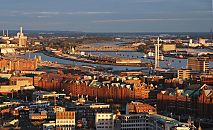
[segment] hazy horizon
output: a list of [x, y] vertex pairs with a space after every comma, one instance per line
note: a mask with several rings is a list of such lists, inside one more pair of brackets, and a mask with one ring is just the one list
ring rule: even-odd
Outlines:
[[[49, 30], [44, 30], [46, 29], [40, 30], [33, 29], [31, 30], [27, 30], [23, 29], [24, 34], [26, 32], [71, 32], [76, 33], [74, 32], [79, 33], [210, 33], [211, 31], [211, 29], [205, 32], [194, 32], [196, 31], [192, 32], [186, 32], [188, 31], [183, 32], [185, 31], [179, 32], [171, 32], [165, 31], [163, 32], [164, 31], [159, 32], [161, 31], [157, 32], [158, 31], [154, 32], [155, 31], [151, 32], [141, 32], [143, 31], [139, 32], [118, 32], [120, 31], [114, 32], [94, 32], [84, 31], [68, 30], [53, 30], [55, 29]], [[0, 27], [1, 31], [0, 29], [0, 34], [1, 34], [3, 30], [6, 32], [8, 30], [10, 33], [12, 30], [13, 34], [14, 32], [18, 32], [21, 30], [19, 29], [8, 29], [10, 30], [6, 29], [2, 29]]]
[[19, 1], [15, 0], [1, 0], [0, 8], [1, 14], [0, 29], [9, 29], [18, 30], [19, 26], [23, 26], [25, 30], [37, 30], [60, 31], [95, 32], [93, 33], [112, 32], [129, 32], [133, 33], [138, 32], [209, 32], [212, 27], [213, 29], [213, 21], [212, 0], [100, 0], [86, 0], [88, 1], [80, 0], [77, 1], [73, 0], [35, 0], [37, 1], [23, 0]]

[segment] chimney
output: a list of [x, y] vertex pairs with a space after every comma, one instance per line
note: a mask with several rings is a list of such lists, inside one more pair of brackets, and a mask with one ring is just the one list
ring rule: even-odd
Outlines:
[[20, 27], [20, 34], [24, 33], [23, 32], [23, 28], [21, 27]]

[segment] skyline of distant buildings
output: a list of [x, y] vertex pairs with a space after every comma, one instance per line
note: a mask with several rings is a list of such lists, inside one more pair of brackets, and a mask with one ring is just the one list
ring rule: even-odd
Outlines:
[[24, 35], [23, 31], [23, 27], [20, 27], [20, 29], [16, 36], [9, 36], [9, 32], [7, 29], [6, 33], [7, 32], [5, 35], [5, 30], [2, 31], [2, 35], [3, 34], [1, 38], [4, 42], [6, 44], [1, 45], [1, 47], [26, 47], [27, 45], [27, 36]]
[[[0, 114], [0, 127], [5, 129], [16, 128], [18, 129], [27, 128], [31, 129], [36, 128], [45, 130], [54, 129], [65, 130], [77, 129], [116, 130], [131, 130], [148, 129], [152, 130], [156, 129], [161, 130], [201, 130], [201, 125], [211, 127], [213, 120], [212, 116], [213, 98], [213, 76], [212, 69], [209, 65], [212, 60], [211, 44], [208, 44], [210, 40], [202, 38], [198, 39], [188, 36], [182, 37], [164, 34], [155, 36], [147, 36], [138, 38], [132, 37], [103, 37], [99, 36], [95, 37], [61, 37], [52, 35], [50, 36], [25, 36], [22, 26], [16, 36], [9, 36], [8, 30], [1, 38], [0, 81], [0, 91], [2, 103], [0, 102], [1, 109]], [[108, 62], [116, 57], [129, 59], [116, 61], [115, 64], [109, 65]], [[206, 49], [206, 51], [197, 51], [196, 47], [189, 47], [190, 44], [195, 44]], [[141, 65], [142, 59], [147, 62], [151, 62], [156, 61], [148, 66]], [[180, 65], [175, 68], [169, 65], [169, 61]], [[105, 51], [110, 51], [105, 56], [101, 56]], [[127, 69], [127, 67], [137, 68], [135, 70]], [[88, 60], [88, 65], [81, 64]], [[163, 62], [168, 66], [166, 67], [161, 66]], [[124, 52], [115, 48], [123, 48]], [[60, 63], [60, 61], [69, 61], [71, 62]], [[98, 52], [91, 55], [91, 51]], [[123, 69], [114, 69], [119, 66]], [[184, 67], [179, 63], [184, 62]], [[129, 45], [124, 48], [124, 44]], [[8, 116], [12, 120], [7, 120]], [[78, 62], [77, 59], [83, 59]], [[109, 56], [112, 52], [114, 55]], [[114, 47], [110, 45], [114, 43]], [[82, 46], [84, 50], [80, 50]], [[70, 44], [73, 42], [77, 44]], [[96, 62], [99, 60], [103, 62]]]

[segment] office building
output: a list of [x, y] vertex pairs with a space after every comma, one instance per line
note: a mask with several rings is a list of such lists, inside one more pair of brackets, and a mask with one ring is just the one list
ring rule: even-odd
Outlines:
[[190, 69], [178, 69], [178, 79], [188, 80], [194, 75], [198, 74], [198, 72], [196, 71], [194, 71]]
[[97, 103], [93, 104], [93, 103], [91, 104], [87, 103], [83, 105], [77, 105], [76, 108], [70, 108], [76, 111], [76, 120], [84, 122], [80, 124], [83, 124], [81, 125], [87, 126], [91, 128], [95, 128], [96, 113], [111, 113], [112, 111], [112, 109], [109, 104]]
[[67, 111], [63, 112], [56, 112], [56, 129], [59, 130], [74, 130], [75, 128], [75, 112], [73, 111]]
[[112, 113], [96, 113], [95, 121], [96, 129], [97, 130], [113, 130], [114, 128], [114, 123], [115, 115]]
[[180, 130], [190, 130], [190, 129], [187, 125], [187, 124], [182, 123], [174, 119], [164, 116], [156, 114], [152, 114], [142, 113], [140, 114], [132, 114], [122, 115], [120, 116], [120, 120], [117, 120], [117, 123], [120, 123], [120, 125], [115, 125], [117, 126], [121, 126], [119, 127], [121, 128], [117, 127], [117, 129], [124, 130], [171, 130], [171, 128], [178, 127], [182, 129]]
[[191, 78], [190, 72], [192, 71], [189, 69], [178, 69], [178, 79], [182, 79], [187, 80]]
[[188, 69], [190, 69], [201, 72], [209, 72], [209, 57], [191, 57], [189, 58], [188, 59]]

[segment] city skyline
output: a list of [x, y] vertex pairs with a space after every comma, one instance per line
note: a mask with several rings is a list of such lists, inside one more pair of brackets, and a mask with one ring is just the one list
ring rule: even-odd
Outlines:
[[61, 0], [63, 1], [53, 0], [47, 0], [43, 1], [39, 0], [35, 1], [31, 1], [23, 0], [18, 2], [14, 0], [3, 0], [0, 6], [1, 16], [0, 28], [5, 29], [15, 29], [19, 26], [24, 26], [26, 30], [40, 30], [71, 31], [94, 32], [208, 32], [213, 26], [213, 21], [212, 0], [207, 0], [203, 1], [197, 0], [190, 0], [186, 1], [182, 0], [124, 0], [115, 0], [101, 1], [95, 0], [83, 1]]

